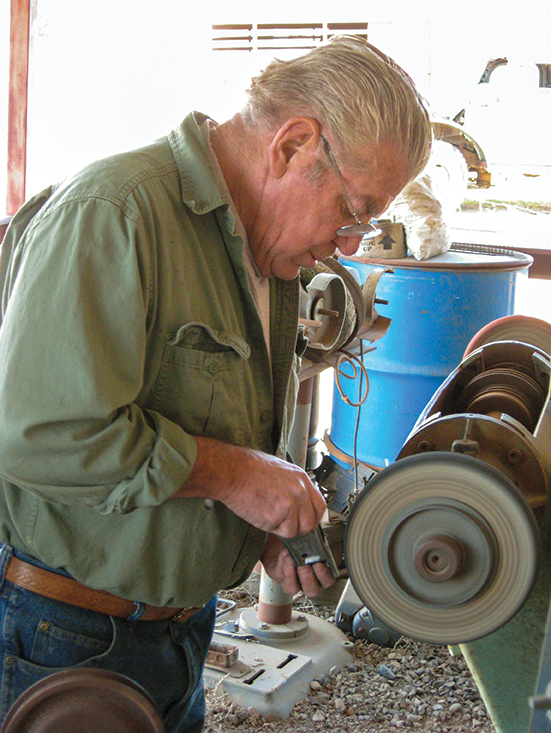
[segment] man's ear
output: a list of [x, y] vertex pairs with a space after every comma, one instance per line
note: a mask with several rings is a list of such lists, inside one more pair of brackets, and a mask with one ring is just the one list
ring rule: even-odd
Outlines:
[[[318, 149], [320, 138], [320, 125], [316, 119], [309, 117], [295, 117], [287, 120], [280, 128], [272, 140], [269, 147], [269, 160], [270, 170], [275, 177], [283, 176], [292, 162], [305, 166], [311, 165]], [[299, 158], [294, 157], [299, 153]]]

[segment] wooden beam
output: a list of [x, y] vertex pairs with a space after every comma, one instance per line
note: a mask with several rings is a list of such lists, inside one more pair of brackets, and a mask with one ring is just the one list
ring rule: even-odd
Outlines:
[[541, 249], [534, 249], [523, 247], [514, 248], [533, 257], [534, 261], [528, 271], [528, 278], [551, 280], [551, 250]]
[[8, 114], [8, 150], [7, 173], [7, 215], [13, 215], [25, 200], [27, 142], [27, 122], [30, 28], [31, 0], [11, 0], [10, 39], [9, 101]]

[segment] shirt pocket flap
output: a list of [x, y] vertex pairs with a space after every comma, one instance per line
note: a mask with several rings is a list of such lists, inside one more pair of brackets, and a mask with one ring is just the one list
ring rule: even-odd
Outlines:
[[251, 352], [250, 347], [244, 339], [239, 335], [224, 331], [216, 330], [206, 324], [198, 322], [192, 322], [181, 326], [175, 334], [170, 336], [167, 343], [171, 346], [186, 348], [195, 350], [206, 353], [221, 352], [230, 350], [234, 352], [243, 359], [249, 359]]

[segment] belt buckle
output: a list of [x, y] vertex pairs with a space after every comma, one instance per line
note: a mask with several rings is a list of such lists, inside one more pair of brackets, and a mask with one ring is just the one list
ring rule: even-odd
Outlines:
[[[171, 621], [182, 622], [204, 608], [205, 604], [200, 605], [202, 606], [196, 607], [186, 607], [179, 610], [175, 615], [170, 618]], [[189, 615], [185, 615], [189, 613], [190, 611]]]
[[193, 609], [193, 607], [186, 607], [181, 609], [169, 619], [172, 621], [179, 622], [184, 622], [182, 621], [187, 620], [183, 618], [185, 614]]

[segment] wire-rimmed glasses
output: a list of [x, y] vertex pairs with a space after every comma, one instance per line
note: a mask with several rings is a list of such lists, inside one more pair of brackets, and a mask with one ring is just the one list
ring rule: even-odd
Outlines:
[[374, 238], [382, 232], [370, 222], [362, 222], [356, 212], [343, 180], [341, 173], [328, 141], [323, 135], [320, 135], [332, 166], [340, 181], [349, 210], [355, 220], [355, 224], [343, 226], [336, 230], [337, 237], [362, 237], [368, 239]]

